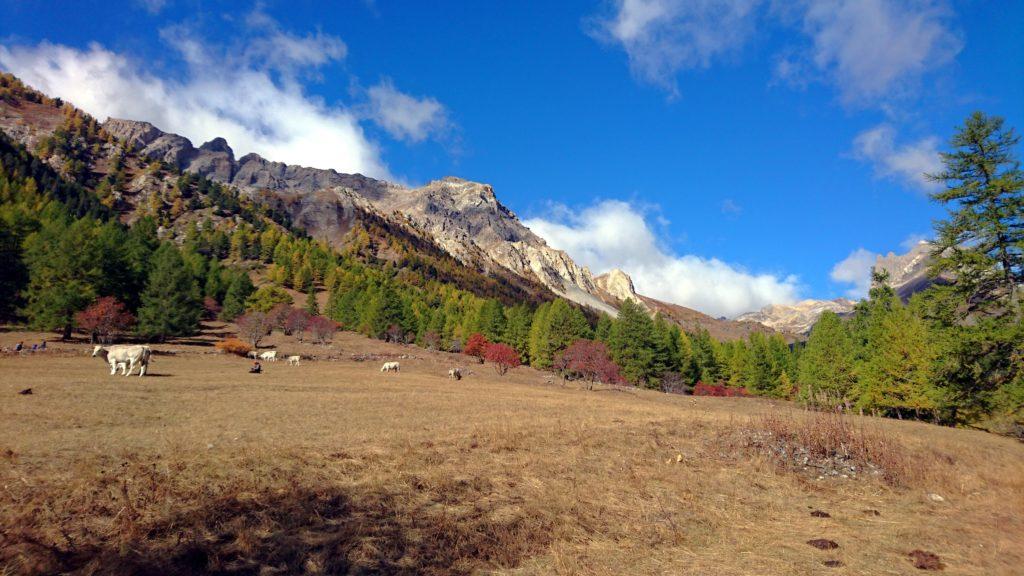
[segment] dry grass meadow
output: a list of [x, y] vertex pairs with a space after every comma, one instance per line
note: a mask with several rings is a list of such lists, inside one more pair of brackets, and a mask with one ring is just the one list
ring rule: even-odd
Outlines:
[[[744, 398], [695, 398], [624, 389], [587, 390], [524, 367], [500, 378], [488, 366], [468, 365], [465, 358], [340, 334], [330, 348], [306, 345], [275, 335], [280, 352], [319, 356], [296, 367], [269, 362], [263, 375], [249, 375], [246, 359], [216, 354], [207, 340], [161, 345], [147, 378], [112, 376], [84, 343], [51, 344], [47, 353], [0, 356], [0, 575], [12, 574], [728, 574], [921, 574], [909, 554], [916, 550], [938, 554], [944, 574], [1024, 574], [1024, 446], [1007, 438], [916, 423], [850, 418], [842, 424], [871, 440], [863, 458], [878, 458], [886, 473], [818, 479], [816, 469], [782, 465], [752, 439], [771, 432], [795, 442], [814, 442], [817, 418], [786, 405]], [[401, 374], [381, 374], [380, 360], [356, 361], [365, 354], [404, 355]], [[0, 332], [0, 345], [41, 340], [39, 334]], [[449, 381], [444, 374], [454, 364], [473, 370], [460, 382]], [[839, 545], [823, 551], [806, 543], [819, 538]]]

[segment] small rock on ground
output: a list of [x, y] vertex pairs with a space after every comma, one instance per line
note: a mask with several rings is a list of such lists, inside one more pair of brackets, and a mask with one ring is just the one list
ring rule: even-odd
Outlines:
[[810, 512], [810, 515], [814, 517], [823, 518], [829, 518], [831, 517], [829, 513], [823, 511], [817, 510], [813, 510], [815, 511]]
[[824, 566], [832, 568], [841, 567], [844, 565], [842, 561], [833, 559], [823, 561]]
[[826, 539], [814, 539], [807, 541], [807, 544], [818, 549], [823, 550], [829, 550], [839, 548], [839, 546], [836, 542]]
[[939, 556], [933, 553], [917, 549], [907, 554], [916, 568], [923, 570], [941, 570], [945, 567], [941, 562]]

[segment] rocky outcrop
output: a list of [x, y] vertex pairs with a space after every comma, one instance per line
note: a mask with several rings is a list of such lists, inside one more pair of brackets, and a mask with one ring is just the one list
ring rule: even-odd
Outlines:
[[775, 304], [766, 306], [759, 311], [742, 314], [735, 319], [741, 322], [756, 322], [774, 330], [791, 334], [800, 335], [808, 334], [823, 312], [827, 310], [842, 315], [852, 313], [855, 302], [844, 298], [840, 298], [833, 300], [806, 300], [793, 304]]
[[935, 247], [932, 243], [925, 241], [920, 241], [905, 254], [896, 254], [891, 252], [884, 256], [878, 256], [875, 263], [875, 270], [885, 270], [888, 274], [888, 283], [904, 301], [908, 300], [912, 295], [925, 289], [937, 282], [946, 282], [950, 278], [929, 278], [928, 269], [932, 263], [931, 253]]
[[439, 246], [463, 263], [484, 269], [503, 268], [521, 277], [531, 277], [561, 296], [602, 311], [615, 314], [615, 309], [603, 299], [590, 271], [576, 264], [565, 252], [554, 249], [522, 223], [514, 213], [498, 201], [491, 186], [452, 177], [431, 182], [422, 187], [410, 188], [356, 174], [347, 174], [268, 161], [256, 154], [248, 154], [236, 160], [228, 143], [219, 137], [197, 148], [181, 136], [164, 133], [148, 123], [110, 118], [103, 126], [110, 134], [127, 142], [144, 155], [170, 163], [182, 169], [237, 188], [244, 193], [272, 200], [271, 196], [279, 199], [292, 215], [293, 220], [313, 236], [334, 243], [340, 242], [358, 210], [371, 210], [387, 217], [393, 216], [423, 232]]

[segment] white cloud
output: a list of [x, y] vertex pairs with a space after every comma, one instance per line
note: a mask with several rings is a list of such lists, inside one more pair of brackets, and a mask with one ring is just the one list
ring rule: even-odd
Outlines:
[[417, 98], [397, 90], [390, 79], [383, 79], [380, 83], [368, 89], [368, 115], [394, 138], [411, 142], [419, 142], [431, 135], [439, 135], [448, 129], [450, 125], [447, 112], [444, 106], [432, 97]]
[[675, 75], [682, 70], [708, 67], [715, 59], [733, 54], [745, 44], [754, 29], [755, 9], [762, 0], [616, 0], [612, 15], [595, 20], [591, 35], [604, 42], [621, 46], [628, 54], [631, 71], [641, 80], [664, 88], [676, 94]]
[[926, 72], [950, 62], [962, 48], [962, 41], [949, 25], [950, 12], [941, 0], [807, 0], [795, 8], [789, 3], [787, 10], [801, 10], [802, 29], [813, 42], [807, 57], [815, 68], [829, 76], [846, 102], [870, 102], [887, 99], [912, 86]]
[[44, 42], [34, 46], [0, 46], [0, 68], [6, 69], [41, 91], [67, 99], [99, 119], [117, 117], [149, 121], [164, 130], [181, 134], [199, 144], [218, 136], [225, 137], [239, 155], [255, 152], [271, 160], [390, 179], [391, 175], [375, 143], [364, 134], [356, 114], [345, 107], [329, 105], [306, 92], [297, 77], [346, 54], [341, 40], [321, 33], [300, 37], [281, 32], [273, 21], [256, 19], [246, 32], [256, 34], [244, 42], [245, 50], [233, 50], [204, 42], [182, 26], [165, 29], [161, 36], [185, 63], [180, 75], [175, 78], [149, 73], [143, 64], [93, 43], [85, 50]]
[[845, 103], [873, 103], [886, 100], [912, 89], [922, 75], [951, 61], [964, 45], [950, 23], [952, 11], [946, 7], [946, 0], [771, 0], [772, 10], [761, 10], [768, 0], [614, 0], [611, 14], [595, 19], [590, 34], [599, 40], [622, 48], [628, 56], [631, 70], [641, 80], [676, 93], [676, 75], [683, 70], [708, 67], [715, 61], [735, 54], [756, 36], [755, 26], [769, 21], [798, 30], [804, 37], [799, 46], [789, 46], [773, 59], [775, 79], [799, 87], [824, 79], [835, 85]]
[[938, 173], [943, 169], [938, 150], [939, 139], [933, 136], [923, 138], [911, 143], [899, 145], [896, 142], [896, 130], [888, 124], [882, 124], [856, 135], [853, 144], [853, 153], [856, 158], [872, 163], [877, 177], [895, 179], [923, 190], [933, 190], [938, 186], [924, 175]]
[[722, 213], [733, 216], [737, 216], [742, 213], [743, 207], [738, 203], [734, 200], [730, 198], [727, 198], [721, 202], [721, 209]]
[[847, 296], [854, 299], [859, 299], [867, 296], [871, 286], [872, 276], [871, 272], [878, 255], [863, 248], [859, 248], [851, 252], [848, 256], [833, 267], [830, 273], [830, 278], [835, 282], [852, 285], [846, 292]]
[[690, 307], [712, 315], [732, 317], [742, 313], [759, 309], [767, 304], [797, 301], [800, 290], [796, 276], [782, 277], [770, 274], [755, 274], [715, 258], [705, 258], [693, 255], [676, 255], [662, 246], [643, 213], [630, 203], [607, 199], [578, 212], [572, 211], [564, 206], [555, 206], [547, 217], [527, 219], [524, 223], [555, 248], [564, 250], [577, 261], [598, 274], [619, 267], [631, 275], [638, 292], [659, 299]]

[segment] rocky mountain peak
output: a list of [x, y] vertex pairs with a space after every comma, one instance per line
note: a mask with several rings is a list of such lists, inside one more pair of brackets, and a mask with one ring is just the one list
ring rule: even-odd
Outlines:
[[[228, 157], [233, 159], [234, 157], [233, 151], [224, 138], [220, 137], [216, 137], [200, 146], [200, 150], [217, 153], [225, 153]], [[251, 154], [246, 156], [253, 156]]]
[[771, 304], [756, 312], [745, 313], [737, 317], [737, 321], [757, 322], [774, 330], [791, 334], [799, 335], [808, 334], [823, 312], [827, 310], [842, 315], [851, 313], [855, 305], [854, 301], [844, 298], [838, 298], [833, 300], [818, 300], [810, 299], [791, 304]]
[[595, 285], [614, 299], [621, 301], [630, 300], [638, 303], [645, 308], [648, 308], [647, 304], [640, 298], [636, 292], [632, 279], [627, 273], [617, 267], [609, 271], [594, 278]]
[[874, 266], [876, 270], [883, 270], [889, 273], [888, 283], [902, 299], [906, 300], [915, 293], [922, 291], [933, 284], [937, 280], [928, 276], [928, 270], [932, 263], [932, 252], [935, 244], [927, 241], [920, 241], [904, 254], [897, 254], [890, 252], [884, 256], [878, 256]]

